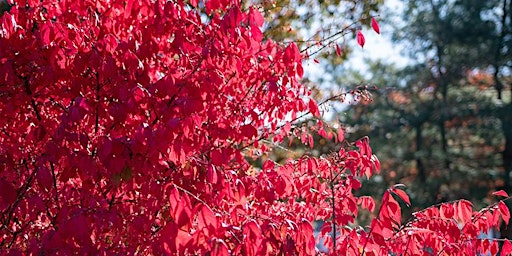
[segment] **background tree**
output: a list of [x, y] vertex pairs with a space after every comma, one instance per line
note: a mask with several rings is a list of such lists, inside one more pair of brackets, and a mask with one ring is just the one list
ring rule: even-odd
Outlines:
[[[455, 133], [449, 137], [446, 127], [450, 119], [461, 118], [464, 113], [471, 113], [471, 109], [465, 108], [471, 100], [463, 100], [461, 96], [470, 97], [475, 94], [466, 94], [457, 92], [468, 83], [471, 78], [471, 72], [480, 72], [490, 69], [494, 69], [496, 79], [500, 80], [504, 74], [502, 68], [497, 63], [504, 66], [505, 60], [510, 53], [505, 50], [510, 48], [510, 39], [506, 42], [502, 39], [510, 37], [510, 31], [506, 30], [510, 21], [510, 1], [451, 1], [447, 2], [431, 1], [427, 4], [420, 4], [413, 2], [406, 2], [405, 20], [409, 25], [400, 30], [402, 34], [397, 36], [411, 42], [410, 49], [416, 49], [416, 57], [426, 64], [425, 67], [430, 70], [433, 79], [437, 80], [434, 86], [440, 107], [438, 122], [441, 149], [445, 157], [445, 168], [448, 173], [453, 169], [453, 156], [448, 144], [449, 140], [456, 140], [460, 137]], [[484, 115], [499, 118], [505, 127], [511, 112], [504, 114], [499, 104], [494, 105], [478, 102], [479, 111], [484, 111]], [[500, 187], [510, 190], [510, 179], [507, 164], [509, 156], [504, 153], [500, 170], [503, 183]], [[500, 132], [505, 140], [498, 144], [505, 145], [504, 152], [509, 152], [506, 146], [509, 142], [507, 131], [503, 130]], [[459, 96], [450, 101], [450, 91]], [[497, 99], [501, 100], [500, 93], [498, 89]], [[414, 48], [414, 44], [420, 48]], [[494, 140], [485, 140], [491, 142]]]
[[[301, 46], [316, 44], [323, 44], [342, 39], [345, 34], [349, 32], [353, 32], [362, 25], [369, 26], [371, 17], [375, 16], [379, 12], [379, 7], [383, 4], [382, 0], [359, 1], [349, 0], [336, 0], [332, 1], [316, 0], [301, 0], [297, 1], [283, 0], [276, 1], [261, 1], [256, 3], [261, 5], [266, 17], [265, 31], [265, 35], [269, 38], [279, 41], [289, 40], [296, 41]], [[330, 38], [336, 40], [329, 40], [325, 38]]]
[[340, 115], [342, 122], [357, 136], [368, 133], [373, 138], [374, 148], [384, 160], [382, 165], [391, 170], [384, 186], [399, 179], [403, 183], [410, 184], [411, 199], [421, 207], [437, 202], [463, 197], [481, 205], [489, 201], [488, 193], [501, 188], [510, 191], [508, 166], [509, 156], [508, 121], [512, 115], [508, 108], [511, 98], [506, 91], [510, 86], [510, 1], [431, 1], [424, 3], [413, 1], [403, 1], [405, 8], [402, 21], [397, 24], [395, 39], [402, 44], [415, 62], [401, 70], [382, 63], [372, 64], [369, 80], [376, 83], [380, 89], [375, 94], [374, 106], [359, 105], [351, 107], [348, 113]]
[[[343, 122], [347, 127], [349, 139], [368, 133], [373, 139], [375, 151], [382, 155], [383, 164], [389, 171], [384, 176], [384, 186], [398, 182], [410, 185], [408, 190], [416, 207], [425, 207], [430, 204], [460, 198], [467, 198], [480, 205], [487, 203], [487, 193], [496, 189], [501, 182], [499, 176], [501, 143], [504, 138], [495, 134], [499, 124], [499, 118], [488, 113], [495, 107], [489, 85], [482, 86], [475, 82], [450, 91], [448, 98], [449, 105], [454, 114], [447, 122], [446, 129], [450, 139], [450, 150], [453, 167], [450, 172], [444, 171], [444, 154], [440, 144], [438, 121], [440, 108], [434, 95], [435, 90], [423, 84], [426, 79], [421, 78], [417, 69], [409, 68], [395, 72], [395, 77], [390, 76], [394, 69], [377, 63], [372, 69], [387, 71], [387, 78], [382, 79], [371, 77], [372, 81], [391, 86], [382, 88], [375, 92], [372, 104], [352, 106], [342, 118]], [[379, 71], [371, 73], [379, 77]], [[404, 86], [395, 85], [404, 82]], [[410, 78], [415, 78], [410, 81], [405, 74]]]

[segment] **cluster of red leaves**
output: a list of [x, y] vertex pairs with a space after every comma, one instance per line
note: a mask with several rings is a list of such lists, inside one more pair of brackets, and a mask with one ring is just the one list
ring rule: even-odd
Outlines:
[[[368, 231], [353, 237], [364, 241], [349, 248], [356, 251], [357, 246], [364, 242], [366, 255], [384, 255], [390, 252], [400, 255], [488, 255], [497, 255], [499, 249], [498, 240], [487, 239], [481, 238], [482, 234], [498, 228], [502, 220], [508, 223], [510, 216], [508, 209], [502, 201], [494, 205], [475, 212], [471, 203], [466, 200], [440, 204], [415, 213], [411, 219], [404, 222], [401, 220], [400, 205], [394, 197], [398, 198], [406, 204], [410, 205], [409, 198], [405, 192], [397, 188], [390, 188], [385, 192], [379, 212], [378, 217], [372, 220]], [[510, 243], [507, 239], [500, 255], [508, 255], [512, 252]]]
[[404, 225], [400, 220], [400, 206], [392, 195], [408, 200], [404, 191], [393, 189], [386, 192], [377, 217], [368, 229], [348, 226], [356, 219], [360, 206], [373, 211], [375, 207], [372, 197], [354, 197], [353, 192], [361, 187], [359, 178], [372, 175], [380, 169], [366, 138], [326, 158], [302, 158], [279, 166], [268, 160], [260, 170], [255, 170], [246, 160], [248, 149], [265, 151], [264, 138], [278, 142], [291, 133], [291, 124], [282, 125], [285, 119], [306, 111], [320, 116], [317, 104], [308, 98], [309, 93], [297, 80], [303, 75], [302, 56], [294, 44], [283, 45], [264, 39], [261, 30], [264, 19], [255, 8], [242, 9], [238, 1], [169, 1], [159, 0], [65, 1], [17, 1], [0, 19], [0, 249], [14, 255], [23, 252], [37, 254], [141, 254], [238, 255], [315, 254], [317, 250], [312, 224], [313, 220], [324, 220], [324, 240], [333, 255], [339, 252], [377, 254], [409, 251], [413, 253], [463, 250], [496, 251], [495, 242], [475, 239], [479, 231], [496, 225], [501, 217], [508, 222], [508, 211], [501, 204], [475, 213], [466, 201], [422, 211]]

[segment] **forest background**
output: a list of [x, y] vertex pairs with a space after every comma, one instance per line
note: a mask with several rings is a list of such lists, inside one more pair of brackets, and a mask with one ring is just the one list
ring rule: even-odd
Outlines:
[[[320, 102], [342, 92], [357, 90], [361, 93], [360, 98], [350, 98], [342, 104], [328, 103], [322, 109], [331, 123], [344, 127], [346, 135], [351, 141], [367, 135], [372, 139], [372, 147], [382, 163], [383, 173], [368, 180], [360, 193], [374, 196], [380, 194], [391, 185], [399, 183], [407, 185], [414, 212], [430, 205], [464, 198], [481, 207], [493, 202], [492, 192], [499, 190], [511, 191], [512, 152], [512, 26], [511, 21], [512, 5], [510, 0], [488, 1], [367, 1], [366, 15], [377, 15], [384, 35], [373, 42], [372, 49], [358, 48], [354, 43], [341, 43], [345, 54], [338, 56], [334, 54], [324, 53], [318, 69], [311, 60], [311, 71], [306, 73], [313, 87], [318, 87], [316, 98]], [[332, 151], [336, 147], [320, 136], [314, 140], [319, 146], [312, 151], [314, 155], [322, 155]], [[291, 154], [301, 155], [309, 149], [297, 145], [290, 150], [276, 150], [272, 158], [278, 160]], [[305, 28], [299, 23], [309, 14], [302, 14], [289, 20], [293, 27]], [[381, 47], [377, 42], [385, 42]], [[329, 7], [323, 13], [329, 13]], [[396, 56], [397, 51], [403, 55]]]

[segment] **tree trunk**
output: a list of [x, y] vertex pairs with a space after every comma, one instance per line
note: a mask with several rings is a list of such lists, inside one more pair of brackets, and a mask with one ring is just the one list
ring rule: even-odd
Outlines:
[[512, 104], [507, 104], [500, 113], [500, 119], [502, 123], [502, 130], [505, 140], [505, 146], [504, 150], [502, 154], [503, 160], [503, 165], [504, 173], [503, 171], [504, 187], [505, 191], [509, 193], [511, 192], [512, 186], [511, 182], [510, 175], [512, 171]]
[[416, 132], [416, 153], [415, 155], [416, 163], [418, 171], [418, 177], [423, 184], [426, 182], [426, 178], [425, 168], [422, 161], [422, 157], [420, 153], [422, 149], [422, 123], [418, 123], [415, 128]]

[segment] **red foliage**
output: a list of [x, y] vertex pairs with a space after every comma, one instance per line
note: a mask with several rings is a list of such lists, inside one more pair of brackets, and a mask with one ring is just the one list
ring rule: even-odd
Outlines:
[[362, 32], [363, 31], [358, 30], [360, 31], [357, 31], [356, 36], [357, 43], [363, 48], [366, 41], [364, 36]]
[[[391, 188], [384, 195], [375, 218], [367, 228], [348, 226], [355, 221], [360, 207], [373, 211], [376, 206], [372, 198], [354, 196], [353, 192], [361, 187], [360, 178], [373, 176], [381, 168], [366, 138], [327, 157], [319, 158], [304, 157], [281, 165], [268, 161], [257, 171], [245, 158], [266, 151], [264, 140], [279, 142], [293, 133], [291, 124], [284, 119], [309, 110], [315, 117], [321, 115], [318, 107], [298, 80], [303, 74], [301, 53], [295, 44], [283, 45], [263, 38], [261, 29], [264, 19], [256, 8], [241, 9], [238, 2], [218, 0], [200, 2], [132, 0], [126, 1], [63, 1], [18, 1], [0, 19], [0, 97], [0, 248], [4, 253], [61, 254], [139, 254], [238, 255], [315, 254], [317, 250], [312, 224], [315, 219], [325, 221], [321, 234], [332, 255], [346, 254], [385, 255], [391, 253], [468, 255], [477, 252], [497, 253], [497, 241], [477, 239], [478, 234], [498, 225], [501, 218], [508, 223], [510, 214], [502, 202], [477, 212], [468, 201], [461, 201], [432, 207], [415, 214], [413, 219], [402, 222], [399, 201], [410, 204], [407, 194], [398, 188]], [[502, 253], [510, 253], [512, 246], [506, 240]], [[341, 128], [335, 137], [340, 143], [345, 140]], [[329, 138], [334, 136], [321, 128], [321, 133]], [[363, 46], [364, 38], [358, 33], [358, 42]], [[313, 145], [311, 134], [303, 139]]]
[[375, 18], [373, 16], [371, 19], [371, 25], [374, 31], [378, 34], [380, 34], [380, 27]]

